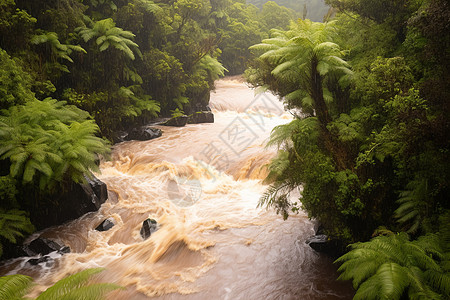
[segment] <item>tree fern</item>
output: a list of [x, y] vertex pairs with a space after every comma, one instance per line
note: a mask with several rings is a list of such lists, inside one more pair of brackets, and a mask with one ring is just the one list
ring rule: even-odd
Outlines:
[[42, 188], [68, 177], [78, 182], [83, 180], [83, 175], [98, 170], [95, 162], [98, 154], [105, 155], [109, 150], [104, 140], [94, 136], [99, 128], [92, 120], [88, 120], [89, 114], [73, 106], [68, 106], [63, 102], [52, 99], [46, 99], [42, 101], [34, 100], [28, 102], [24, 105], [12, 107], [3, 113], [6, 115], [0, 118], [0, 158], [11, 160], [10, 176], [21, 178], [25, 184], [36, 180]]
[[135, 57], [135, 53], [141, 56], [141, 54], [138, 48], [140, 46], [131, 40], [136, 36], [132, 32], [124, 30], [120, 28], [115, 26], [115, 22], [110, 18], [97, 21], [93, 24], [92, 28], [86, 27], [80, 27], [76, 29], [85, 42], [88, 42], [92, 39], [96, 37], [96, 41], [95, 42], [100, 52], [106, 51], [109, 47], [113, 47], [122, 52], [129, 58], [134, 61]]
[[407, 294], [411, 299], [423, 297], [434, 299], [443, 299], [438, 294], [447, 295], [450, 287], [449, 272], [442, 269], [439, 263], [441, 258], [446, 257], [437, 243], [436, 235], [428, 235], [416, 241], [410, 241], [407, 233], [402, 233], [376, 237], [369, 242], [353, 244], [351, 251], [339, 258], [336, 262], [342, 264], [338, 270], [342, 273], [339, 278], [345, 280], [352, 279], [354, 287], [357, 291], [354, 299], [400, 299]]
[[214, 81], [218, 79], [220, 78], [218, 77], [224, 76], [224, 72], [227, 71], [225, 67], [215, 58], [211, 57], [208, 53], [196, 64], [194, 68], [194, 73], [198, 70], [203, 70], [207, 72], [208, 76], [208, 80], [213, 82]]
[[[88, 269], [69, 276], [57, 282], [39, 295], [35, 300], [77, 300], [81, 299], [98, 300], [105, 299], [106, 294], [111, 291], [121, 288], [120, 286], [108, 283], [89, 283], [93, 275], [97, 274], [103, 271], [102, 267], [94, 269]], [[17, 274], [0, 277], [0, 299], [16, 300], [23, 299], [29, 299], [24, 297], [32, 287], [32, 277]]]
[[[345, 53], [333, 40], [335, 36], [334, 22], [318, 23], [299, 19], [298, 22], [291, 25], [290, 30], [285, 31], [277, 30], [272, 32], [273, 37], [268, 39], [263, 40], [261, 44], [255, 45], [249, 48], [262, 53], [259, 58], [268, 63], [272, 69], [271, 74], [276, 78], [282, 81], [286, 85], [294, 87], [290, 92], [286, 100], [300, 108], [312, 106], [320, 116], [321, 103], [323, 96], [317, 94], [314, 90], [319, 89], [323, 95], [325, 87], [319, 86], [316, 87], [312, 85], [316, 74], [324, 77], [320, 80], [324, 80], [331, 74], [339, 81], [341, 77], [350, 76], [352, 73], [347, 62], [342, 59]], [[329, 96], [327, 99], [329, 103], [331, 99]]]
[[[34, 231], [34, 227], [24, 211], [16, 210], [15, 209], [7, 211], [0, 210], [0, 237], [6, 240], [11, 243], [15, 244], [18, 238], [22, 238], [24, 235], [24, 233], [30, 233]], [[0, 239], [0, 257], [3, 252], [3, 247]]]
[[295, 119], [289, 123], [277, 126], [273, 128], [267, 146], [268, 147], [276, 145], [279, 148], [283, 146], [290, 148], [296, 138], [296, 136], [301, 135], [305, 140], [305, 145], [308, 140], [317, 138], [317, 128], [318, 124], [316, 118], [307, 118], [305, 119]]
[[28, 293], [31, 288], [32, 284], [32, 278], [24, 275], [17, 274], [15, 275], [9, 275], [0, 277], [0, 299], [16, 300], [27, 299], [23, 297]]
[[417, 232], [420, 227], [423, 223], [422, 221], [427, 212], [427, 203], [428, 195], [427, 180], [422, 180], [420, 181], [414, 181], [410, 182], [407, 186], [407, 190], [405, 190], [400, 193], [400, 199], [396, 202], [400, 205], [395, 212], [395, 217], [399, 220], [397, 221], [407, 228], [406, 232], [411, 233]]
[[85, 53], [87, 52], [80, 46], [78, 45], [65, 44], [61, 44], [58, 38], [58, 35], [54, 32], [48, 32], [40, 35], [36, 35], [31, 39], [31, 43], [36, 45], [45, 43], [50, 45], [50, 48], [52, 52], [52, 55], [58, 58], [61, 58], [73, 63], [73, 61], [70, 55], [74, 51]]
[[159, 103], [151, 99], [150, 95], [145, 95], [142, 88], [138, 85], [134, 85], [127, 87], [120, 87], [118, 94], [118, 98], [121, 99], [124, 107], [122, 110], [123, 116], [132, 118], [139, 116], [144, 112], [148, 112], [151, 116], [156, 117], [160, 110]]
[[291, 204], [289, 200], [289, 196], [292, 190], [298, 186], [294, 183], [289, 181], [284, 181], [282, 182], [276, 182], [270, 185], [265, 191], [259, 200], [258, 207], [265, 206], [270, 207], [274, 207], [277, 213], [282, 215], [284, 219], [288, 218], [291, 207]]
[[93, 269], [88, 269], [67, 277], [59, 281], [38, 296], [35, 300], [47, 300], [80, 299], [104, 299], [104, 295], [108, 292], [120, 288], [118, 285], [105, 283], [95, 284], [88, 284], [88, 283], [92, 276], [103, 271], [100, 267]]

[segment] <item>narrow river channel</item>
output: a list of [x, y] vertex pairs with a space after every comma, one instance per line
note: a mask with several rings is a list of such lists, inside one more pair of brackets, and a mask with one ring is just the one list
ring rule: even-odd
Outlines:
[[[291, 121], [291, 115], [283, 110], [283, 105], [271, 94], [256, 95], [238, 78], [226, 78], [216, 82], [216, 90], [212, 92], [210, 105], [215, 117], [214, 124], [194, 124], [179, 128], [161, 126], [163, 136], [154, 140], [125, 142], [114, 146], [112, 160], [102, 163], [99, 178], [106, 183], [110, 192], [110, 199], [96, 212], [68, 224], [47, 230], [41, 235], [61, 240], [73, 250], [59, 259], [52, 267], [38, 269], [17, 261], [10, 268], [9, 273], [29, 274], [36, 278], [37, 290], [42, 290], [62, 277], [87, 268], [100, 267], [107, 268], [96, 279], [105, 282], [113, 282], [125, 286], [125, 290], [112, 293], [110, 299], [352, 299], [352, 290], [348, 283], [336, 282], [336, 268], [329, 259], [314, 252], [304, 241], [314, 233], [314, 223], [302, 211], [285, 221], [273, 211], [257, 207], [258, 201], [266, 186], [261, 183], [267, 172], [265, 166], [276, 153], [276, 149], [265, 149], [265, 144], [273, 127]], [[139, 234], [142, 222], [148, 218], [156, 219], [160, 228], [145, 242]], [[109, 217], [115, 220], [116, 226], [104, 233], [93, 230], [102, 220]]]

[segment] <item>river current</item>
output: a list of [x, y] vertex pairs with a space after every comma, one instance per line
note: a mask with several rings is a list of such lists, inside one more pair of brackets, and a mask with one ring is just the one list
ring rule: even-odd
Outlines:
[[[19, 273], [33, 276], [37, 285], [33, 293], [37, 293], [63, 277], [86, 268], [101, 267], [107, 269], [95, 277], [95, 281], [116, 283], [126, 288], [109, 294], [111, 299], [352, 299], [352, 290], [348, 283], [336, 282], [336, 268], [329, 259], [313, 251], [304, 241], [314, 233], [314, 224], [303, 211], [285, 220], [273, 211], [257, 207], [258, 201], [267, 186], [261, 182], [267, 174], [266, 165], [276, 153], [276, 149], [266, 149], [265, 145], [273, 127], [290, 121], [292, 117], [275, 96], [265, 93], [257, 95], [237, 76], [216, 81], [216, 90], [211, 93], [210, 105], [215, 117], [215, 123], [191, 124], [181, 128], [157, 126], [164, 131], [162, 137], [153, 140], [125, 142], [114, 146], [111, 161], [101, 162], [101, 174], [96, 174], [108, 187], [110, 197], [100, 210], [64, 225], [48, 229], [35, 235], [59, 240], [70, 247], [72, 252], [56, 259], [52, 266], [31, 266], [18, 258], [2, 269], [11, 274]], [[143, 221], [149, 217], [158, 221], [158, 230], [144, 241], [139, 232]], [[105, 218], [113, 218], [116, 225], [108, 231], [100, 232], [93, 229]]]

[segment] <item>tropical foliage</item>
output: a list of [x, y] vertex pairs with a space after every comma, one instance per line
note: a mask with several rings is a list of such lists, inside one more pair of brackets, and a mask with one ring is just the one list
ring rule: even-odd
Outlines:
[[[295, 117], [291, 123], [274, 128], [268, 145], [279, 147], [278, 155], [270, 165], [266, 182], [271, 184], [259, 204], [273, 207], [286, 218], [301, 209], [320, 221], [326, 234], [347, 244], [352, 243], [352, 250], [337, 260], [343, 273], [340, 279], [353, 279], [357, 299], [448, 299], [449, 277], [448, 258], [449, 194], [449, 120], [448, 99], [450, 95], [447, 67], [450, 61], [449, 51], [441, 51], [450, 45], [450, 34], [441, 30], [449, 26], [450, 11], [448, 2], [439, 0], [419, 1], [391, 1], [339, 0], [329, 2], [339, 14], [331, 22], [317, 23], [302, 19], [291, 25], [289, 30], [274, 30], [269, 38], [251, 48], [258, 57], [246, 73], [248, 80], [256, 87], [277, 93]], [[298, 188], [302, 196], [294, 200], [290, 192]]]
[[91, 171], [99, 171], [96, 163], [97, 155], [104, 155], [108, 153], [105, 141], [95, 135], [99, 128], [92, 120], [88, 120], [88, 113], [75, 107], [68, 106], [63, 102], [48, 98], [42, 101], [34, 100], [28, 102], [24, 105], [13, 106], [0, 117], [0, 158], [9, 160], [11, 164], [10, 175], [20, 179], [26, 184], [36, 180], [42, 189], [55, 182], [69, 179], [79, 182], [84, 180], [83, 176]]
[[68, 189], [72, 182], [81, 182], [94, 171], [98, 171], [98, 160], [109, 153], [107, 139], [114, 140], [119, 131], [144, 124], [161, 115], [165, 116], [187, 114], [206, 109], [215, 80], [229, 72], [233, 74], [242, 73], [251, 57], [248, 47], [266, 36], [271, 27], [285, 28], [297, 16], [295, 12], [274, 3], [267, 4], [261, 10], [239, 1], [182, 0], [170, 1], [133, 0], [127, 1], [74, 1], [68, 0], [52, 1], [5, 0], [0, 2], [0, 174], [2, 224], [1, 241], [6, 248], [5, 254], [10, 255], [14, 252], [10, 244], [18, 242], [33, 228], [29, 220], [37, 210], [45, 211], [45, 205], [56, 205], [49, 200], [56, 191]]
[[[14, 210], [10, 210], [5, 212], [0, 210], [0, 237], [5, 240], [11, 243], [15, 244], [19, 238], [24, 237], [24, 233], [30, 233], [34, 231], [34, 227], [27, 216], [25, 211]], [[3, 253], [3, 247], [0, 241], [0, 255], [4, 254]]]
[[439, 244], [439, 237], [431, 234], [421, 237], [417, 240], [411, 241], [406, 233], [395, 234], [391, 233], [386, 236], [379, 236], [369, 242], [353, 244], [350, 252], [339, 258], [337, 262], [342, 263], [339, 269], [342, 273], [340, 278], [345, 280], [352, 279], [354, 287], [357, 291], [353, 299], [402, 299], [406, 296], [410, 299], [445, 299], [450, 297], [450, 272], [445, 266], [449, 261], [450, 257], [444, 253]]
[[[450, 40], [450, 4], [445, 0], [408, 1], [404, 0], [325, 0], [332, 7], [322, 24], [305, 19], [314, 4], [308, 0], [295, 2], [297, 12], [272, 2], [255, 1], [258, 7], [239, 0], [113, 0], [56, 1], [4, 0], [0, 3], [0, 235], [3, 251], [34, 229], [29, 220], [30, 212], [49, 194], [96, 171], [98, 157], [108, 155], [108, 144], [104, 138], [113, 140], [118, 131], [146, 123], [158, 116], [188, 114], [205, 109], [216, 79], [226, 74], [241, 74], [247, 67], [246, 76], [252, 86], [277, 93], [294, 115], [294, 120], [273, 130], [269, 144], [280, 149], [269, 167], [268, 188], [260, 203], [273, 207], [286, 218], [301, 209], [320, 221], [329, 237], [353, 244], [351, 251], [340, 259], [343, 279], [353, 279], [358, 298], [385, 298], [448, 298], [448, 253], [450, 249], [449, 154]], [[19, 292], [30, 283], [24, 276], [9, 286], [21, 297], [27, 292]], [[293, 189], [301, 190], [301, 199], [291, 199]], [[369, 239], [381, 233], [388, 235]]]
[[[114, 284], [104, 283], [89, 283], [92, 276], [103, 271], [100, 267], [96, 269], [87, 269], [78, 273], [69, 276], [60, 280], [40, 294], [35, 300], [39, 300], [43, 299], [47, 300], [78, 299], [86, 299], [95, 300], [106, 299], [107, 293], [120, 288], [121, 287]], [[0, 299], [29, 299], [31, 298], [25, 297], [32, 287], [32, 278], [24, 275], [17, 274], [0, 277]]]

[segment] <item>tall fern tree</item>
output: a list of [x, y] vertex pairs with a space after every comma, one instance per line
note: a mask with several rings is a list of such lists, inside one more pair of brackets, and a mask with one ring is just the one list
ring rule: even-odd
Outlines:
[[0, 210], [0, 258], [3, 253], [3, 248], [4, 240], [14, 244], [18, 241], [17, 240], [24, 237], [24, 233], [30, 233], [34, 231], [34, 227], [24, 211], [17, 210], [15, 209], [6, 211]]
[[334, 101], [331, 93], [326, 87], [326, 81], [337, 81], [343, 84], [347, 82], [352, 73], [348, 63], [342, 59], [345, 53], [333, 40], [335, 36], [334, 22], [321, 23], [298, 19], [297, 23], [292, 23], [289, 31], [273, 30], [273, 37], [262, 41], [263, 42], [249, 48], [263, 52], [260, 56], [260, 60], [270, 69], [270, 75], [263, 75], [262, 82], [258, 75], [250, 74], [249, 81], [275, 91], [285, 98], [291, 107], [299, 108], [304, 112], [310, 112], [318, 118], [322, 135], [328, 152], [333, 156], [337, 165], [340, 169], [345, 169], [350, 165], [346, 153], [342, 146], [332, 136], [326, 126], [332, 121], [329, 105]]
[[[35, 300], [47, 300], [82, 299], [97, 300], [106, 299], [106, 294], [121, 287], [117, 285], [108, 283], [88, 283], [92, 276], [103, 271], [100, 267], [95, 269], [88, 269], [62, 279], [49, 288], [38, 296]], [[12, 300], [31, 299], [24, 296], [31, 290], [32, 284], [32, 278], [28, 276], [18, 274], [0, 277], [0, 299], [8, 299]]]
[[400, 299], [450, 299], [450, 284], [449, 255], [444, 253], [439, 244], [438, 236], [432, 234], [420, 237], [417, 241], [410, 241], [406, 233], [395, 234], [391, 233], [386, 236], [379, 236], [368, 242], [353, 244], [351, 251], [339, 258], [336, 262], [342, 264], [338, 270], [342, 273], [338, 279], [353, 280], [353, 286], [357, 291], [353, 299], [389, 299], [393, 300]]
[[4, 111], [4, 115], [0, 117], [0, 159], [9, 159], [11, 163], [10, 175], [21, 179], [25, 183], [37, 182], [42, 189], [61, 181], [72, 180], [79, 182], [84, 180], [84, 175], [90, 174], [91, 171], [99, 171], [96, 162], [98, 155], [105, 155], [109, 153], [109, 148], [104, 140], [95, 136], [98, 128], [94, 121], [89, 119], [89, 114], [73, 106], [68, 106], [63, 102], [48, 98], [43, 101], [34, 100], [22, 105], [12, 107]]
[[79, 45], [63, 44], [59, 41], [58, 35], [54, 32], [48, 32], [40, 35], [36, 35], [31, 39], [31, 43], [36, 45], [43, 44], [48, 45], [50, 49], [53, 60], [54, 61], [59, 58], [66, 60], [72, 63], [74, 62], [70, 56], [73, 51], [85, 53], [87, 52]]
[[132, 32], [123, 30], [123, 29], [115, 26], [115, 22], [110, 18], [105, 19], [94, 22], [90, 21], [90, 27], [82, 27], [76, 28], [80, 35], [86, 43], [95, 38], [95, 42], [100, 52], [104, 51], [111, 47], [123, 52], [126, 56], [132, 60], [135, 60], [135, 52], [140, 56], [142, 56], [138, 48], [139, 46], [132, 40], [135, 36]]
[[[319, 23], [300, 19], [296, 23], [292, 23], [289, 30], [273, 30], [271, 38], [263, 40], [261, 44], [250, 47], [261, 54], [257, 63], [259, 68], [247, 72], [248, 80], [255, 86], [271, 90], [283, 98], [287, 106], [301, 111], [296, 120], [288, 124], [277, 127], [272, 133], [270, 144], [275, 144], [284, 151], [269, 169], [272, 171], [269, 175], [275, 182], [260, 199], [260, 203], [273, 206], [286, 217], [289, 210], [298, 210], [300, 205], [289, 202], [289, 192], [298, 186], [303, 185], [302, 204], [311, 217], [319, 217], [324, 224], [328, 221], [328, 229], [342, 228], [341, 232], [334, 232], [344, 235], [346, 239], [350, 239], [349, 228], [342, 224], [343, 213], [358, 215], [358, 208], [341, 213], [348, 205], [337, 206], [337, 191], [341, 184], [334, 174], [354, 168], [354, 163], [343, 142], [337, 136], [332, 134], [329, 129], [334, 117], [333, 113], [338, 112], [340, 98], [334, 97], [328, 87], [343, 88], [348, 84], [352, 76], [349, 64], [343, 60], [345, 53], [334, 41], [336, 35], [334, 22]], [[325, 203], [329, 203], [328, 210], [339, 212], [338, 217], [324, 210]], [[336, 191], [328, 195], [328, 191]], [[354, 202], [352, 198], [347, 202]], [[343, 177], [347, 178], [346, 172]]]

